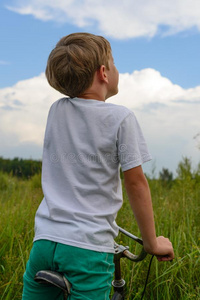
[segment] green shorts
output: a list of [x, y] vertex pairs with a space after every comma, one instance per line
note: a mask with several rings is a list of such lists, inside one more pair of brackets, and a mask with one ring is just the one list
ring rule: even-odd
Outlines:
[[52, 286], [46, 286], [35, 282], [34, 279], [35, 274], [40, 270], [51, 270], [61, 272], [69, 281], [72, 284], [71, 293], [68, 299], [71, 300], [108, 300], [110, 292], [114, 269], [113, 254], [110, 253], [98, 252], [66, 245], [46, 240], [41, 240], [34, 242], [23, 279], [24, 283], [22, 300], [60, 300], [64, 298], [62, 292], [59, 288]]

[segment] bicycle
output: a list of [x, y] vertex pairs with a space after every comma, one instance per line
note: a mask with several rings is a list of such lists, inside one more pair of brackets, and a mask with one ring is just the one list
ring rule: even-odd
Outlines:
[[[147, 254], [144, 250], [144, 248], [142, 248], [141, 252], [137, 255], [130, 252], [128, 246], [119, 245], [115, 242], [115, 246], [114, 261], [115, 267], [114, 280], [112, 281], [112, 285], [114, 289], [114, 294], [111, 300], [125, 300], [125, 287], [126, 283], [124, 279], [123, 279], [121, 275], [121, 271], [120, 258], [126, 258], [134, 262], [138, 262], [143, 260]], [[68, 281], [63, 274], [54, 271], [46, 270], [40, 270], [35, 276], [34, 280], [39, 283], [44, 284], [50, 284], [59, 288], [63, 291], [64, 299], [67, 300], [68, 296], [70, 293], [71, 285], [69, 281]], [[135, 241], [141, 245], [143, 245], [143, 241], [139, 238], [120, 227], [119, 226], [119, 231]], [[145, 286], [146, 288], [146, 283]], [[143, 293], [144, 295], [144, 290]]]

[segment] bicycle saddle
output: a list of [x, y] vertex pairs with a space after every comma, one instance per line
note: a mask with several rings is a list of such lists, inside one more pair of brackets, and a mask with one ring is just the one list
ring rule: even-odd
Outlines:
[[35, 276], [34, 280], [39, 283], [46, 284], [51, 284], [61, 289], [69, 294], [70, 294], [70, 291], [71, 285], [67, 279], [61, 274], [57, 272], [48, 270], [41, 270], [40, 272], [39, 270]]

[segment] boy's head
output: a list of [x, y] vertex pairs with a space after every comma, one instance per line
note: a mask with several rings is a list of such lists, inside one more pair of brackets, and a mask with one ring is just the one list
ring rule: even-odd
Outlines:
[[77, 97], [92, 85], [93, 80], [95, 72], [103, 65], [109, 70], [109, 66], [108, 62], [111, 56], [111, 47], [109, 42], [103, 37], [87, 33], [74, 33], [69, 35], [62, 38], [57, 44], [50, 54], [48, 60], [46, 70], [46, 76], [48, 81], [51, 86], [60, 92], [68, 96], [73, 97]]

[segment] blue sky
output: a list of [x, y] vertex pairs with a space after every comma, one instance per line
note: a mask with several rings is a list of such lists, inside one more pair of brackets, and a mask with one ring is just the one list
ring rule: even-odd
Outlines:
[[[139, 6], [137, 1], [104, 1], [79, 0], [69, 1], [11, 0], [2, 0], [0, 6], [0, 33], [1, 37], [0, 60], [0, 129], [0, 136], [2, 141], [0, 147], [0, 156], [7, 157], [19, 156], [24, 157], [41, 158], [43, 136], [48, 108], [58, 95], [53, 92], [46, 84], [43, 74], [49, 53], [61, 37], [72, 32], [85, 31], [105, 36], [111, 42], [115, 62], [120, 74], [120, 93], [111, 102], [125, 105], [134, 111], [140, 122], [146, 137], [156, 165], [159, 170], [164, 166], [174, 171], [182, 156], [191, 157], [195, 166], [200, 160], [199, 140], [194, 138], [200, 131], [199, 115], [200, 111], [200, 3], [196, 0], [170, 0], [161, 8], [159, 0], [143, 0]], [[36, 91], [37, 100], [31, 99], [30, 94], [32, 86]], [[49, 97], [45, 107], [40, 104], [47, 96]], [[26, 120], [23, 116], [23, 112], [31, 116]], [[39, 117], [45, 120], [37, 122]]]
[[[97, 34], [105, 34], [93, 28], [79, 28], [70, 24], [58, 24], [53, 21], [46, 22], [36, 19], [31, 15], [22, 15], [7, 9], [9, 1], [1, 1], [0, 14], [1, 53], [0, 61], [6, 62], [0, 66], [1, 78], [0, 87], [10, 86], [20, 80], [26, 79], [39, 74], [44, 71], [47, 57], [50, 51], [59, 39], [63, 36], [72, 32], [83, 31], [88, 31]], [[115, 62], [120, 72], [123, 73], [150, 67], [160, 71], [162, 75], [170, 79], [173, 83], [178, 84], [185, 88], [193, 87], [199, 84], [200, 72], [200, 61], [199, 57], [200, 49], [200, 36], [199, 32], [196, 28], [192, 28], [177, 34], [164, 37], [161, 35], [155, 36], [151, 38], [145, 37], [118, 39], [107, 36], [112, 45]], [[162, 32], [162, 25], [159, 30]]]

